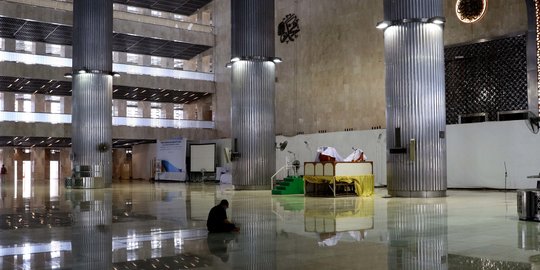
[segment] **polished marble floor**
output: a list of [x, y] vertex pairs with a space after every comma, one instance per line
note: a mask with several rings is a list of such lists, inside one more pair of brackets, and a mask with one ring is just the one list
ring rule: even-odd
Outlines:
[[[450, 191], [447, 198], [426, 199], [384, 198], [386, 189], [378, 189], [372, 198], [345, 197], [341, 198], [306, 198], [297, 195], [273, 196], [267, 191], [234, 191], [232, 187], [210, 184], [154, 183], [139, 181], [114, 183], [113, 188], [93, 191], [65, 190], [58, 181], [16, 181], [2, 180], [0, 184], [0, 269], [250, 269], [538, 269], [540, 260], [540, 223], [518, 221], [515, 192], [475, 191]], [[241, 232], [232, 234], [207, 234], [205, 224], [208, 210], [223, 198], [230, 201], [229, 218], [241, 225]]]

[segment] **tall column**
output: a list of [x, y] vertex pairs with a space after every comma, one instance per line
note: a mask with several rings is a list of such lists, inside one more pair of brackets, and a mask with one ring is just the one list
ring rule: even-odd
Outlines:
[[151, 118], [151, 102], [140, 101], [139, 103], [139, 107], [142, 111], [142, 114], [141, 114], [143, 118]]
[[45, 179], [49, 179], [49, 175], [46, 174], [46, 168], [48, 164], [49, 160], [46, 156], [45, 149], [45, 148], [38, 147], [34, 147], [31, 151], [30, 157], [33, 164], [32, 178], [34, 181], [37, 180], [41, 181]]
[[15, 111], [15, 101], [16, 103], [15, 97], [15, 93], [9, 92], [5, 92], [3, 93], [4, 107], [4, 111], [8, 111], [12, 112]]
[[65, 114], [71, 114], [72, 108], [72, 97], [71, 97], [66, 96], [61, 98], [62, 113]]
[[387, 134], [387, 145], [389, 152], [387, 160], [388, 180], [388, 191], [391, 196], [412, 197], [437, 197], [446, 195], [447, 181], [446, 175], [445, 106], [444, 58], [443, 35], [443, 6], [441, 0], [419, 2], [415, 0], [384, 0], [385, 22], [391, 25], [384, 32], [386, 70]]
[[60, 151], [60, 179], [64, 179], [66, 177], [71, 176], [71, 169], [72, 171], [70, 157], [71, 149], [69, 148], [61, 148]]
[[117, 107], [118, 113], [117, 117], [126, 117], [127, 109], [127, 101], [125, 100], [114, 100], [115, 106]]
[[6, 166], [7, 172], [7, 179], [13, 180], [15, 171], [14, 170], [14, 163], [16, 162], [14, 157], [15, 153], [13, 148], [8, 147], [4, 147], [1, 152], [2, 156], [2, 164]]
[[33, 108], [32, 112], [40, 113], [47, 112], [46, 108], [46, 104], [45, 97], [44, 95], [37, 94], [33, 94], [31, 100], [32, 98]]
[[[112, 182], [112, 155], [110, 150], [112, 143], [112, 85], [113, 81], [112, 70], [112, 0], [75, 0], [73, 10], [73, 84], [72, 117], [72, 135], [73, 165], [80, 165], [101, 166], [104, 186], [109, 187]], [[94, 187], [99, 187], [103, 185], [96, 182]]]
[[165, 114], [165, 118], [168, 119], [174, 119], [174, 104], [172, 103], [163, 103], [162, 106], [163, 106], [162, 109], [164, 110]]
[[236, 150], [241, 156], [233, 162], [233, 183], [236, 189], [270, 189], [270, 178], [275, 171], [275, 65], [271, 60], [275, 57], [274, 30], [274, 0], [236, 0], [231, 2], [232, 14], [232, 81], [231, 85], [232, 99], [232, 130], [233, 138], [236, 142]]

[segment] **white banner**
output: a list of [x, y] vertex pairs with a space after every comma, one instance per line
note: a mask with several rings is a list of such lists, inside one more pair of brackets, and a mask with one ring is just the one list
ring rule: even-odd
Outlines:
[[156, 156], [157, 162], [156, 163], [158, 168], [156, 168], [156, 180], [185, 181], [186, 179], [186, 150], [187, 144], [185, 138], [179, 138], [162, 141], [157, 141], [157, 158]]

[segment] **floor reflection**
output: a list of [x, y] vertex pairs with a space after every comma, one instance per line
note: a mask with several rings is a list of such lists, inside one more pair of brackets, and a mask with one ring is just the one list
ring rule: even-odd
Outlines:
[[110, 189], [90, 190], [79, 190], [73, 189], [66, 191], [66, 198], [72, 205], [72, 224], [71, 228], [72, 234], [71, 242], [72, 250], [72, 268], [85, 270], [98, 269], [112, 269], [112, 192]]
[[[115, 183], [111, 189], [99, 190], [65, 190], [58, 181], [30, 181], [30, 196], [23, 196], [25, 185], [22, 181], [0, 181], [0, 269], [272, 269], [527, 269], [536, 269], [540, 261], [540, 223], [518, 221], [516, 212], [515, 197], [496, 192], [451, 191], [448, 198], [431, 199], [383, 198], [386, 190], [380, 190], [371, 198], [348, 197], [336, 198], [306, 198], [302, 195], [272, 196], [266, 191], [235, 191], [219, 185], [133, 182]], [[229, 218], [240, 226], [240, 233], [207, 235], [206, 220], [209, 209], [223, 199], [229, 200], [230, 207], [227, 211]]]
[[422, 200], [391, 199], [388, 203], [387, 213], [389, 237], [388, 269], [439, 269], [441, 270], [448, 269], [447, 212], [446, 198], [441, 199], [433, 199], [428, 203]]

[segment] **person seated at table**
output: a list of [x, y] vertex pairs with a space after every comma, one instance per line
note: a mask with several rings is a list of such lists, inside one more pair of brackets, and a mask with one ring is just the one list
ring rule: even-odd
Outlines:
[[226, 210], [229, 206], [228, 200], [222, 200], [219, 204], [215, 206], [210, 210], [207, 221], [207, 228], [210, 233], [228, 232], [239, 231], [239, 229], [234, 223], [230, 222], [227, 218]]

